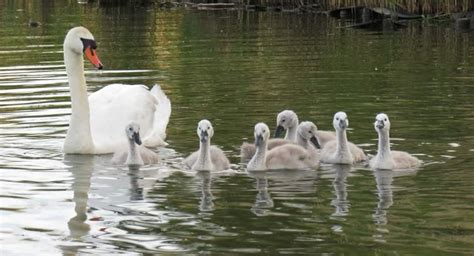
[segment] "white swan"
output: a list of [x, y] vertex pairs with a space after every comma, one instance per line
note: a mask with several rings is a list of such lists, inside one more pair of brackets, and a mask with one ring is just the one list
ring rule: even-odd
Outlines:
[[415, 168], [420, 166], [422, 162], [417, 158], [413, 156], [406, 152], [400, 151], [391, 151], [390, 146], [389, 129], [390, 131], [390, 123], [389, 119], [387, 115], [383, 113], [376, 115], [376, 120], [374, 124], [375, 129], [378, 134], [378, 151], [376, 156], [370, 160], [369, 165], [374, 169], [404, 169]]
[[263, 123], [259, 123], [255, 125], [254, 135], [255, 137], [256, 153], [249, 162], [247, 166], [247, 171], [261, 170], [284, 169], [304, 169], [316, 167], [319, 165], [319, 159], [315, 159], [308, 151], [299, 145], [291, 144], [286, 144], [276, 147], [271, 150], [267, 150], [267, 145], [270, 135], [269, 127]]
[[198, 124], [197, 133], [200, 140], [200, 146], [199, 150], [193, 153], [184, 160], [185, 165], [193, 170], [200, 171], [218, 171], [225, 170], [230, 168], [230, 164], [228, 159], [222, 150], [216, 146], [210, 145], [210, 141], [214, 134], [214, 130], [210, 121], [203, 119]]
[[64, 152], [74, 154], [99, 154], [112, 153], [119, 147], [124, 147], [127, 142], [122, 129], [134, 119], [140, 127], [144, 138], [143, 141], [145, 146], [167, 145], [164, 141], [166, 128], [171, 112], [170, 101], [157, 84], [151, 91], [144, 85], [111, 84], [88, 96], [84, 72], [83, 53], [97, 69], [101, 69], [102, 65], [95, 52], [96, 43], [92, 34], [85, 27], [75, 27], [67, 33], [64, 43], [64, 60], [71, 94], [72, 114], [64, 146]]
[[366, 156], [362, 149], [359, 148], [355, 145], [347, 140], [346, 130], [349, 124], [349, 122], [346, 113], [342, 112], [337, 112], [334, 116], [333, 121], [333, 125], [336, 131], [336, 140], [330, 141], [322, 148], [321, 153], [321, 162], [336, 164], [351, 164], [365, 160]]
[[159, 163], [159, 158], [158, 154], [143, 146], [141, 146], [142, 142], [140, 136], [140, 128], [138, 124], [133, 122], [126, 126], [125, 130], [125, 134], [129, 145], [128, 150], [117, 150], [114, 154], [112, 161], [113, 164], [140, 165], [149, 164]]

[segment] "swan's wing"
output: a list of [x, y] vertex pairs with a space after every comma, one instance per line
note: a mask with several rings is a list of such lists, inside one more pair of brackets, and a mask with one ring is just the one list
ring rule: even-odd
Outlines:
[[326, 163], [330, 162], [333, 158], [334, 153], [335, 153], [337, 148], [337, 144], [336, 140], [332, 140], [332, 141], [327, 142], [321, 150], [320, 155], [321, 162], [326, 162]]
[[362, 149], [358, 147], [354, 144], [349, 142], [349, 144], [348, 142], [349, 148], [354, 160], [354, 162], [359, 162], [363, 161], [367, 159], [367, 157]]
[[154, 115], [153, 126], [153, 132], [146, 137], [144, 137], [144, 145], [150, 147], [160, 145], [167, 145], [167, 143], [163, 141], [166, 137], [166, 130], [169, 120], [171, 113], [171, 103], [169, 99], [162, 90], [159, 85], [155, 85], [149, 93], [156, 99], [156, 110]]
[[393, 160], [395, 165], [395, 169], [402, 169], [415, 168], [420, 166], [421, 165], [421, 161], [417, 158], [413, 156], [406, 152], [400, 151], [391, 151]]
[[90, 111], [91, 131], [95, 147], [97, 153], [108, 153], [116, 151], [117, 148], [126, 147], [126, 138], [124, 129], [132, 120], [140, 125], [141, 137], [146, 138], [153, 132], [155, 116], [158, 104], [156, 97], [152, 95], [145, 85], [140, 85], [111, 84], [90, 95], [89, 98]]
[[319, 130], [317, 131], [316, 132], [316, 136], [321, 147], [324, 147], [325, 144], [330, 141], [335, 140], [336, 140], [336, 136], [335, 132], [331, 131], [325, 131]]
[[308, 161], [310, 157], [308, 153], [305, 149], [300, 146], [291, 144], [287, 144], [280, 146], [268, 151], [266, 157], [266, 164], [268, 169], [301, 169], [311, 167]]
[[270, 150], [274, 148], [282, 145], [291, 143], [294, 144], [292, 141], [286, 139], [278, 138], [273, 138], [268, 141], [268, 149]]
[[240, 150], [241, 162], [247, 162], [252, 158], [255, 153], [255, 145], [253, 144], [247, 143], [245, 142], [241, 145]]
[[140, 146], [139, 148], [139, 152], [144, 164], [154, 164], [159, 162], [159, 155], [153, 151], [143, 146]]
[[229, 169], [230, 167], [230, 163], [224, 152], [219, 148], [218, 147], [213, 145], [210, 149], [211, 156], [211, 160], [214, 166], [215, 170], [219, 171]]
[[195, 152], [194, 152], [186, 158], [185, 158], [183, 162], [188, 168], [192, 168], [192, 167], [196, 161], [198, 156], [198, 151], [197, 151]]
[[124, 164], [126, 162], [128, 155], [128, 151], [122, 149], [118, 149], [114, 154], [111, 160], [111, 163], [115, 165]]

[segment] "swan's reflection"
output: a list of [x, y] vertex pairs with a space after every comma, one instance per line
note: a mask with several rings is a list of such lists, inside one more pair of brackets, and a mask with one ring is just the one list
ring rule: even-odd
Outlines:
[[393, 176], [394, 172], [391, 170], [374, 170], [374, 175], [376, 182], [377, 191], [378, 197], [378, 203], [372, 218], [377, 225], [385, 225], [388, 223], [387, 216], [387, 212], [389, 208], [393, 205], [393, 193], [392, 188]]
[[273, 208], [274, 204], [270, 194], [268, 191], [268, 180], [266, 171], [256, 171], [254, 172], [249, 172], [249, 174], [255, 178], [256, 183], [256, 187], [257, 193], [254, 205], [252, 206], [251, 210], [255, 215], [259, 216], [263, 216], [267, 214], [268, 209]]
[[211, 172], [209, 171], [198, 171], [195, 175], [201, 179], [201, 195], [199, 207], [200, 211], [210, 211], [214, 210], [213, 195], [211, 191]]
[[347, 186], [347, 178], [352, 168], [352, 165], [344, 165], [334, 164], [328, 169], [334, 173], [334, 179], [332, 183], [334, 189], [334, 193], [336, 197], [331, 200], [331, 205], [336, 208], [331, 217], [336, 218], [342, 218], [348, 215], [350, 206], [350, 203], [347, 198], [348, 197]]
[[70, 236], [76, 239], [80, 238], [88, 234], [90, 230], [90, 226], [85, 222], [87, 219], [88, 195], [91, 184], [91, 176], [93, 171], [94, 157], [81, 155], [65, 155], [64, 160], [65, 164], [70, 166], [70, 170], [73, 176], [73, 182], [72, 186], [73, 192], [73, 199], [75, 206], [74, 210], [76, 215], [68, 221], [68, 227], [70, 232]]

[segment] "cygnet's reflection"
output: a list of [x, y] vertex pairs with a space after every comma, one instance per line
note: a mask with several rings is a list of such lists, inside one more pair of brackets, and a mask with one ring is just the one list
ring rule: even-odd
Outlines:
[[252, 206], [251, 210], [255, 215], [260, 216], [264, 216], [269, 208], [273, 208], [274, 204], [270, 194], [268, 191], [268, 180], [266, 171], [256, 171], [248, 173], [255, 178], [256, 183], [256, 187], [257, 193], [254, 205]]
[[373, 215], [373, 219], [376, 224], [381, 225], [385, 225], [388, 223], [387, 216], [387, 212], [389, 208], [393, 205], [393, 193], [392, 188], [393, 176], [394, 172], [391, 170], [374, 170], [374, 175], [376, 182], [377, 191], [378, 197], [378, 202], [377, 206]]
[[212, 180], [210, 171], [198, 171], [195, 175], [201, 179], [201, 195], [199, 207], [200, 211], [213, 211], [214, 209], [213, 195], [211, 191], [211, 180]]
[[334, 189], [334, 193], [336, 197], [331, 200], [331, 205], [336, 208], [331, 217], [336, 218], [342, 218], [348, 215], [350, 206], [350, 203], [347, 198], [348, 197], [347, 186], [347, 178], [353, 166], [349, 165], [335, 164], [328, 169], [334, 173], [334, 179], [332, 183]]
[[129, 168], [130, 184], [130, 200], [143, 200], [144, 198], [143, 178], [143, 174], [140, 170], [140, 166], [137, 165], [133, 165], [128, 167]]

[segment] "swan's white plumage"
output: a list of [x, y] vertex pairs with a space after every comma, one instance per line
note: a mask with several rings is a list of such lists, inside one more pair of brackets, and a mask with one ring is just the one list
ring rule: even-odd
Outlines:
[[390, 138], [389, 134], [390, 128], [390, 121], [387, 115], [383, 113], [381, 113], [376, 116], [376, 120], [374, 124], [374, 127], [378, 134], [378, 148], [377, 155], [371, 159], [369, 163], [372, 169], [406, 169], [415, 168], [420, 166], [422, 162], [417, 158], [413, 156], [406, 152], [400, 151], [392, 151], [390, 147]]
[[347, 140], [346, 128], [347, 128], [349, 124], [348, 119], [346, 113], [342, 112], [337, 112], [334, 116], [333, 121], [333, 125], [336, 131], [336, 140], [334, 140], [327, 142], [321, 151], [321, 162], [335, 164], [351, 164], [366, 160], [366, 156], [363, 150], [359, 148], [354, 144], [348, 141]]
[[171, 111], [170, 102], [159, 86], [155, 86], [151, 91], [144, 85], [134, 85], [112, 84], [105, 87], [87, 97], [87, 91], [84, 74], [83, 53], [86, 47], [84, 39], [95, 43], [93, 35], [85, 28], [77, 27], [69, 31], [64, 42], [64, 59], [71, 93], [72, 111], [70, 124], [64, 146], [64, 153], [93, 154], [111, 153], [122, 147], [126, 147], [126, 140], [123, 135], [123, 129], [132, 119], [141, 127], [144, 145], [149, 146], [165, 145], [165, 133]]

